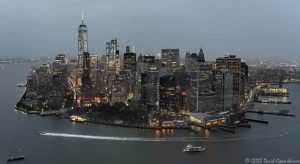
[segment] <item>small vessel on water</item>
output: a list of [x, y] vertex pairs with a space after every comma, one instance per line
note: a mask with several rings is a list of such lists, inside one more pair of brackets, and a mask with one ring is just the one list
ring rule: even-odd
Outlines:
[[40, 136], [41, 135], [45, 135], [47, 133], [45, 132], [39, 131]]
[[23, 160], [25, 159], [25, 156], [21, 155], [22, 156], [18, 156], [8, 157], [7, 160], [8, 162], [12, 161]]
[[186, 146], [183, 150], [183, 152], [202, 152], [206, 150], [206, 148], [204, 147], [196, 147], [190, 144]]
[[18, 86], [16, 87], [26, 87], [26, 83], [20, 83], [16, 85]]

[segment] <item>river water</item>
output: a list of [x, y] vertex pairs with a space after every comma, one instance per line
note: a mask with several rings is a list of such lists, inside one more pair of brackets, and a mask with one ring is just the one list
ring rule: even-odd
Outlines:
[[[254, 108], [265, 110], [276, 110], [287, 109], [296, 114], [296, 117], [290, 117], [267, 115], [263, 116], [256, 114], [248, 114], [248, 117], [269, 120], [269, 124], [252, 123], [251, 129], [243, 128], [238, 128], [235, 134], [221, 131], [215, 132], [204, 131], [197, 133], [187, 130], [168, 130], [160, 131], [118, 127], [86, 123], [74, 123], [62, 118], [56, 117], [44, 117], [33, 115], [27, 115], [14, 109], [16, 103], [24, 91], [24, 88], [16, 88], [17, 83], [26, 81], [26, 74], [29, 72], [30, 64], [11, 64], [0, 66], [0, 163], [5, 163], [7, 157], [20, 154], [26, 155], [25, 160], [18, 163], [30, 164], [41, 163], [45, 164], [62, 163], [70, 163], [74, 164], [87, 163], [117, 163], [121, 164], [144, 163], [216, 163], [233, 163], [231, 164], [249, 163], [248, 160], [268, 160], [278, 159], [283, 160], [300, 160], [300, 111], [300, 84], [292, 84], [283, 86], [289, 89], [291, 93], [289, 99], [294, 104], [288, 105], [268, 105], [256, 104]], [[198, 146], [207, 146], [207, 151], [200, 153], [183, 153], [182, 150], [187, 144], [192, 144]], [[39, 135], [39, 131], [44, 131], [49, 132], [45, 135]]]

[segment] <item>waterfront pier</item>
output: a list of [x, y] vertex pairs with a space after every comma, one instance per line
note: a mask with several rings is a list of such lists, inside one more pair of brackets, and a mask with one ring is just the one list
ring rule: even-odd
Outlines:
[[250, 118], [243, 118], [246, 119], [248, 121], [256, 122], [260, 123], [267, 124], [270, 122], [266, 120], [261, 120]]
[[289, 113], [289, 110], [281, 110], [277, 112], [275, 111], [270, 111], [256, 110], [247, 110], [249, 111], [245, 111], [251, 113], [266, 114], [278, 115], [282, 116], [286, 116], [295, 117], [296, 115], [297, 114], [291, 113]]

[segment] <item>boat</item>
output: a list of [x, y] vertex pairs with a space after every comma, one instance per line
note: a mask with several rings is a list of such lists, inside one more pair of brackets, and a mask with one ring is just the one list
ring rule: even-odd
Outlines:
[[16, 87], [26, 87], [26, 83], [20, 83], [16, 85], [18, 86]]
[[22, 156], [15, 156], [7, 158], [8, 163], [10, 161], [24, 160], [25, 156], [21, 155]]
[[41, 135], [45, 135], [47, 133], [45, 132], [39, 131], [40, 136]]
[[196, 147], [190, 144], [186, 146], [183, 150], [183, 152], [202, 152], [206, 150], [206, 148], [204, 147]]

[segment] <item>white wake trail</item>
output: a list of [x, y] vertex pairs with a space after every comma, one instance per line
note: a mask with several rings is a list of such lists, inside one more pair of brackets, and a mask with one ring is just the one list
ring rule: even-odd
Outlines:
[[85, 135], [75, 134], [57, 133], [52, 133], [47, 132], [40, 134], [46, 136], [62, 137], [73, 138], [90, 139], [104, 140], [119, 141], [164, 141], [164, 139], [162, 138], [147, 138], [129, 137], [121, 137], [103, 136]]
[[289, 133], [283, 133], [278, 135], [262, 136], [247, 136], [243, 137], [239, 136], [231, 137], [215, 137], [211, 138], [199, 137], [182, 137], [162, 138], [156, 138], [136, 137], [127, 137], [107, 136], [103, 136], [85, 135], [77, 134], [57, 133], [43, 132], [39, 134], [45, 136], [60, 137], [71, 138], [88, 139], [101, 140], [120, 141], [130, 141], [149, 142], [169, 142], [188, 141], [201, 141], [212, 142], [229, 141], [246, 140], [255, 139], [274, 138], [281, 137], [286, 135]]

